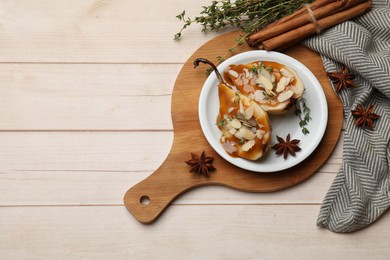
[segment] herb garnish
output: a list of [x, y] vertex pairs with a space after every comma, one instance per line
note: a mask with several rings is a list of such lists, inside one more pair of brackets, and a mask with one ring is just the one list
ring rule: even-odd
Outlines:
[[200, 24], [202, 27], [201, 32], [213, 31], [216, 32], [225, 27], [240, 28], [245, 34], [240, 34], [238, 38], [234, 39], [235, 43], [224, 55], [217, 58], [219, 64], [221, 62], [230, 54], [234, 53], [236, 48], [244, 43], [247, 37], [251, 34], [263, 28], [273, 22], [296, 11], [303, 5], [311, 2], [314, 0], [227, 0], [223, 1], [219, 0], [213, 0], [209, 6], [202, 6], [203, 9], [200, 13], [200, 15], [193, 18], [187, 17], [185, 10], [175, 17], [184, 23], [180, 31], [174, 35], [174, 39], [179, 40], [182, 36], [182, 31], [192, 24]]
[[247, 140], [248, 139], [242, 138], [241, 140], [240, 138], [239, 145], [243, 145]]
[[219, 126], [225, 126], [227, 123], [226, 117], [225, 119], [223, 119], [217, 122], [216, 125]]
[[310, 109], [306, 104], [306, 100], [303, 96], [304, 92], [301, 97], [296, 101], [295, 106], [295, 115], [299, 117], [300, 123], [299, 121], [299, 125], [302, 129], [302, 133], [306, 135], [306, 134], [310, 133], [308, 129], [306, 127], [308, 123], [312, 118], [310, 116]]
[[237, 105], [240, 103], [241, 99], [240, 95], [236, 92], [235, 94], [237, 98], [235, 101], [236, 103], [237, 101]]
[[258, 65], [255, 64], [251, 69], [251, 72], [255, 73], [256, 75], [260, 74], [261, 70], [264, 69], [265, 69], [265, 67], [262, 61], [258, 62]]

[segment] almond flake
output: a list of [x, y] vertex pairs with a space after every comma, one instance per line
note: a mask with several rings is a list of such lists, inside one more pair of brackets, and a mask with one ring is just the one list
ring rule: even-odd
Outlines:
[[280, 71], [282, 74], [284, 76], [288, 78], [293, 78], [294, 76], [294, 74], [289, 70], [285, 68], [281, 68]]
[[247, 140], [251, 140], [255, 139], [256, 135], [253, 133], [252, 132], [248, 127], [241, 127], [237, 133], [236, 132], [235, 136], [241, 139], [243, 138]]
[[256, 133], [256, 135], [258, 139], [262, 139], [263, 135], [262, 131], [263, 132], [265, 131], [257, 130]]
[[228, 74], [236, 78], [238, 78], [239, 75], [236, 71], [232, 70], [228, 70]]
[[253, 77], [253, 73], [251, 72], [246, 68], [243, 69], [243, 70], [245, 74], [245, 77], [249, 79]]
[[254, 119], [256, 118], [251, 118], [248, 122], [252, 125], [250, 126], [256, 127], [258, 124], [256, 120]]
[[266, 69], [262, 69], [260, 72], [260, 74], [267, 78], [267, 79], [271, 80], [271, 74]]
[[271, 82], [274, 83], [276, 79], [274, 73], [272, 73], [271, 76]]
[[236, 129], [242, 128], [241, 127], [241, 122], [237, 119], [233, 119], [230, 124], [231, 124], [232, 127]]
[[279, 95], [277, 99], [278, 99], [278, 101], [282, 103], [283, 102], [289, 99], [293, 96], [294, 92], [292, 90], [288, 90], [284, 92], [283, 92]]
[[271, 80], [266, 77], [262, 75], [259, 75], [258, 81], [259, 79], [260, 81], [266, 90], [271, 90], [273, 89], [273, 85], [271, 81]]
[[250, 150], [255, 144], [255, 141], [253, 140], [251, 140], [247, 142], [242, 146], [242, 150], [246, 152]]
[[265, 97], [263, 93], [261, 92], [263, 91], [257, 90], [254, 92], [254, 100], [258, 102], [261, 102], [265, 100]]
[[236, 107], [229, 107], [227, 111], [227, 113], [231, 113], [235, 108]]
[[254, 106], [252, 106], [248, 107], [245, 111], [245, 119], [249, 120], [251, 117], [252, 119], [252, 117], [254, 113]]
[[244, 113], [244, 107], [242, 102], [240, 98], [239, 105], [239, 111], [242, 113]]
[[284, 77], [282, 77], [277, 84], [276, 92], [280, 93], [281, 92], [283, 91], [290, 81], [290, 78]]
[[224, 148], [227, 153], [231, 154], [237, 151], [237, 148], [235, 146], [235, 142], [227, 141], [222, 143], [222, 147]]
[[229, 130], [229, 132], [232, 136], [233, 135], [238, 131], [234, 128], [233, 128]]

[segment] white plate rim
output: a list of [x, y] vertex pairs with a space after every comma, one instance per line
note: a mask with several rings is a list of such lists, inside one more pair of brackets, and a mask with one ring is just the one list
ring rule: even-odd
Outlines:
[[[207, 99], [212, 87], [217, 88], [214, 82], [219, 82], [215, 73], [211, 73], [204, 83], [199, 97], [198, 108], [199, 121], [204, 135], [211, 146], [222, 158], [234, 165], [249, 171], [260, 172], [274, 172], [288, 169], [304, 161], [317, 147], [322, 139], [326, 129], [328, 117], [328, 109], [326, 97], [321, 85], [318, 80], [314, 75], [307, 67], [297, 60], [291, 57], [281, 53], [272, 51], [269, 52], [261, 50], [254, 50], [237, 54], [221, 63], [217, 68], [221, 74], [227, 66], [231, 64], [239, 64], [262, 60], [279, 62], [295, 69], [301, 78], [305, 81], [310, 81], [311, 85], [315, 91], [319, 98], [318, 103], [318, 107], [321, 112], [321, 119], [314, 137], [309, 146], [302, 150], [297, 158], [290, 156], [290, 159], [271, 165], [261, 161], [251, 161], [241, 158], [231, 157], [221, 146], [219, 139], [215, 140], [214, 135], [211, 130], [211, 126], [217, 128], [214, 122], [208, 122], [207, 117]], [[270, 149], [267, 153], [274, 153], [274, 150]], [[312, 135], [313, 133], [308, 134]]]

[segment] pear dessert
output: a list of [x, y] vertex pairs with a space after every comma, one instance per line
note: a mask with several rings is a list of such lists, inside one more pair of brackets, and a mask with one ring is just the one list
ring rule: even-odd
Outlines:
[[271, 139], [271, 127], [269, 121], [268, 115], [257, 102], [234, 90], [228, 86], [218, 71], [214, 64], [206, 59], [199, 58], [194, 61], [194, 66], [197, 67], [200, 62], [208, 64], [213, 68], [220, 81], [218, 87], [219, 105], [219, 114], [217, 118], [217, 126], [222, 132], [220, 142], [225, 151], [233, 157], [240, 157], [251, 160], [256, 160], [262, 157], [267, 150]]
[[227, 83], [233, 85], [243, 94], [251, 99], [256, 101], [265, 111], [271, 114], [282, 114], [288, 110], [302, 95], [304, 91], [304, 86], [296, 71], [284, 65], [274, 62], [264, 61], [260, 61], [247, 64], [231, 65], [224, 71], [224, 77]]

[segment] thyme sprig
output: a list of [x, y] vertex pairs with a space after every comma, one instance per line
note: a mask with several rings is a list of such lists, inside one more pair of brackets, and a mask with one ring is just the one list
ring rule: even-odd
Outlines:
[[310, 109], [306, 104], [306, 99], [302, 96], [296, 101], [295, 106], [295, 115], [299, 117], [300, 123], [299, 121], [299, 126], [301, 127], [303, 135], [304, 133], [305, 135], [310, 133], [306, 126], [307, 126], [309, 121], [313, 118], [310, 117]]
[[200, 24], [202, 27], [201, 32], [213, 31], [218, 32], [221, 28], [228, 27], [238, 28], [249, 34], [261, 29], [280, 18], [296, 11], [304, 4], [312, 2], [312, 0], [231, 0], [213, 0], [209, 6], [203, 6], [199, 16], [193, 18], [187, 17], [185, 10], [175, 17], [184, 23], [182, 29], [173, 37], [177, 40], [181, 38], [183, 30], [194, 23]]
[[186, 17], [186, 11], [184, 10], [175, 17], [184, 23], [181, 30], [174, 35], [174, 39], [177, 40], [181, 39], [183, 31], [189, 26], [193, 24], [200, 24], [202, 28], [201, 32], [213, 31], [217, 32], [224, 27], [228, 27], [241, 29], [244, 33], [234, 40], [234, 44], [224, 54], [217, 57], [217, 65], [224, 61], [230, 54], [234, 53], [237, 47], [243, 44], [248, 36], [257, 31], [262, 29], [269, 24], [296, 11], [304, 4], [312, 2], [314, 0], [229, 0], [213, 0], [209, 6], [203, 6], [199, 16], [193, 17], [195, 18]]
[[215, 124], [218, 126], [225, 126], [227, 123], [227, 119], [225, 118], [223, 119], [222, 119]]

